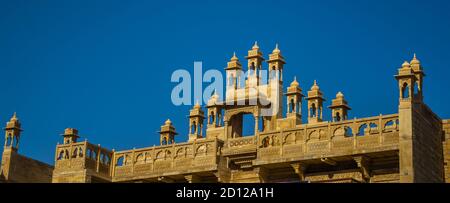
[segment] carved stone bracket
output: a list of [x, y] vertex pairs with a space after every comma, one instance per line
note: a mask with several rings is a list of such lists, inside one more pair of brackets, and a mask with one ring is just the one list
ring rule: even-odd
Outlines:
[[355, 156], [353, 158], [357, 164], [357, 167], [361, 169], [361, 172], [363, 176], [366, 181], [369, 179], [370, 179], [370, 172], [369, 167], [370, 159], [368, 157], [364, 156]]
[[197, 183], [201, 182], [201, 177], [200, 177], [196, 175], [192, 174], [190, 175], [185, 175], [184, 178], [190, 183]]
[[300, 181], [305, 181], [307, 165], [302, 163], [295, 163], [291, 164], [291, 166], [294, 170], [296, 174], [298, 174]]

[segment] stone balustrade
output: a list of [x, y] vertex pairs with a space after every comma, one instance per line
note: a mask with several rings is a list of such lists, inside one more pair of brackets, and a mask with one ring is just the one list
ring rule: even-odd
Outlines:
[[218, 163], [217, 152], [218, 148], [222, 146], [222, 142], [217, 139], [200, 139], [193, 142], [159, 146], [115, 152], [114, 156], [113, 179], [115, 181], [127, 180], [131, 177], [136, 179], [147, 178], [154, 178], [171, 175], [188, 174], [198, 172], [208, 171], [217, 169], [217, 161]]

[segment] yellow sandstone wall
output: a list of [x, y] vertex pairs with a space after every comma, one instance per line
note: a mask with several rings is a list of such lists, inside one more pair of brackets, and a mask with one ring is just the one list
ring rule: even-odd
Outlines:
[[5, 178], [6, 182], [19, 183], [51, 183], [52, 181], [53, 166], [44, 163], [21, 155], [14, 151], [10, 149], [3, 149], [5, 150], [2, 157], [2, 171]]
[[446, 120], [443, 120], [442, 123], [443, 130], [445, 134], [445, 139], [443, 143], [444, 155], [444, 167], [445, 179], [446, 183], [450, 183], [450, 119]]

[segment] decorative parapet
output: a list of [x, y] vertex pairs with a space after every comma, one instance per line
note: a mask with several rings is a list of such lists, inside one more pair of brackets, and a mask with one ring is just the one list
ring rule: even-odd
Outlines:
[[290, 161], [296, 161], [315, 158], [351, 155], [362, 153], [381, 151], [398, 150], [398, 114], [390, 115], [365, 118], [330, 123], [324, 122], [312, 125], [307, 124], [283, 131], [274, 131], [259, 134], [257, 153], [257, 158], [253, 164], [260, 165], [271, 163], [276, 163]]
[[138, 179], [144, 179], [157, 178], [165, 176], [185, 174], [190, 174], [198, 172], [211, 171], [217, 170], [218, 158], [218, 148], [222, 147], [222, 142], [217, 139], [199, 139], [193, 142], [168, 145], [137, 149], [114, 152], [114, 165], [112, 174], [113, 178], [113, 181], [120, 181]]
[[56, 149], [55, 166], [55, 172], [64, 171], [75, 171], [87, 169], [94, 173], [96, 173], [104, 177], [110, 177], [111, 165], [111, 157], [113, 156], [113, 152], [107, 149], [100, 147], [100, 145], [94, 145], [85, 141], [83, 142], [73, 143], [67, 144], [57, 145]]
[[224, 147], [222, 150], [222, 155], [226, 156], [239, 154], [250, 153], [255, 153], [257, 150], [257, 141], [255, 136], [249, 136], [247, 137], [243, 137], [230, 139], [226, 141], [225, 140]]

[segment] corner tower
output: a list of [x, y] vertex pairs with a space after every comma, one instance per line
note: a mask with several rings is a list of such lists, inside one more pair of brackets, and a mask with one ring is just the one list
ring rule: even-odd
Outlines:
[[4, 146], [5, 150], [7, 148], [11, 149], [15, 151], [18, 151], [20, 136], [22, 130], [21, 128], [21, 124], [15, 112], [8, 123], [7, 121], [6, 127], [4, 128], [5, 132], [5, 141]]

